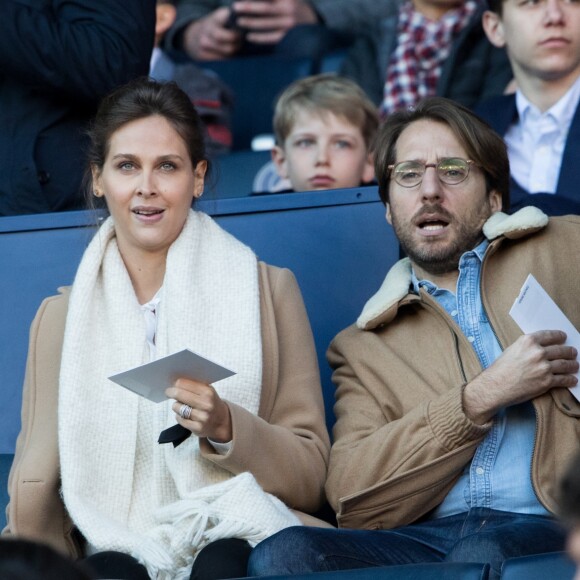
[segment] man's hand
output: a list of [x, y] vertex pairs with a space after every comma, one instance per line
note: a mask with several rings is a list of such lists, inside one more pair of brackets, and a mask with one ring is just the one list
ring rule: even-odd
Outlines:
[[222, 60], [233, 56], [240, 48], [242, 41], [242, 35], [240, 30], [225, 28], [230, 15], [230, 8], [224, 7], [216, 10], [205, 17], [195, 21], [188, 25], [184, 32], [183, 39], [183, 48], [190, 57], [196, 60]]
[[248, 41], [258, 44], [277, 44], [291, 28], [301, 24], [317, 24], [317, 16], [315, 12], [306, 0], [237, 0], [232, 6], [238, 15], [237, 26], [248, 30], [246, 37]]
[[578, 353], [576, 349], [570, 346], [564, 346], [566, 336], [564, 332], [552, 330], [537, 332], [520, 337], [497, 358], [495, 362], [465, 387], [463, 395], [463, 402], [465, 414], [476, 423], [483, 424], [490, 420], [501, 408], [526, 401], [538, 396], [553, 388], [568, 388], [577, 385], [577, 378], [572, 375], [578, 371], [579, 365], [576, 359]]
[[[219, 396], [214, 388], [210, 385], [186, 379], [178, 379], [173, 387], [166, 389], [165, 393], [168, 397], [177, 400], [171, 407], [177, 415], [177, 422], [199, 437], [207, 437], [216, 442], [229, 442], [232, 438], [232, 432], [231, 417], [228, 405]], [[192, 409], [189, 419], [185, 419], [178, 414], [183, 404], [189, 405]]]

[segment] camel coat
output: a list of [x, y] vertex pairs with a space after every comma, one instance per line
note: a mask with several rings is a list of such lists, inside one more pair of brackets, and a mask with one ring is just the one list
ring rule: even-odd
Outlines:
[[[260, 304], [263, 356], [263, 382], [258, 417], [229, 402], [233, 428], [233, 445], [227, 455], [220, 456], [205, 439], [200, 440], [202, 455], [235, 475], [249, 470], [265, 490], [281, 499], [291, 509], [301, 512], [315, 512], [324, 501], [324, 487], [330, 443], [325, 423], [323, 401], [313, 337], [298, 285], [291, 271], [259, 263]], [[62, 289], [60, 295], [45, 299], [32, 323], [23, 397], [21, 431], [17, 440], [15, 456], [9, 478], [10, 501], [7, 508], [7, 525], [3, 533], [42, 541], [73, 557], [82, 557], [81, 539], [67, 513], [60, 496], [60, 484], [57, 427], [57, 404], [61, 353], [68, 302], [68, 289]], [[304, 523], [311, 525], [328, 525], [310, 516], [298, 513]]]

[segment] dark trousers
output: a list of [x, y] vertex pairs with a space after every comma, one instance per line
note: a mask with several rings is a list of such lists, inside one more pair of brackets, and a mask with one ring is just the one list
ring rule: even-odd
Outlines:
[[[219, 540], [208, 545], [200, 551], [193, 565], [189, 580], [220, 580], [234, 578], [245, 577], [250, 554], [252, 550], [249, 544], [244, 540], [232, 538]], [[92, 569], [94, 578], [122, 580], [150, 580], [146, 568], [131, 556], [123, 553], [110, 551], [98, 553], [88, 557], [84, 562]]]

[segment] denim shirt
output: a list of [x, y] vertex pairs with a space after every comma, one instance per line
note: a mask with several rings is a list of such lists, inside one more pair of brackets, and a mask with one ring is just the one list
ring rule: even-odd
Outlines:
[[[491, 430], [477, 448], [472, 460], [444, 500], [430, 516], [438, 518], [468, 511], [470, 508], [483, 507], [504, 511], [529, 514], [545, 515], [549, 513], [540, 503], [533, 490], [531, 480], [531, 463], [535, 432], [535, 414], [532, 403], [528, 402], [503, 409], [495, 416]], [[457, 324], [474, 348], [483, 368], [490, 366], [501, 353], [501, 347], [490, 324], [482, 304], [480, 282], [482, 261], [489, 242], [485, 240], [473, 250], [463, 254], [459, 263], [459, 275], [455, 295], [448, 290], [439, 288], [427, 280], [418, 280], [413, 272], [412, 278], [413, 290], [418, 294], [421, 287], [434, 297]]]

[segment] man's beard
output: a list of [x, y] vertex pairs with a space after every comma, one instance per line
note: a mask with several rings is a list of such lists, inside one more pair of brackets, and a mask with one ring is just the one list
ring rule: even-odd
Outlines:
[[[391, 205], [391, 222], [402, 249], [412, 262], [424, 271], [434, 275], [441, 275], [457, 270], [461, 256], [466, 252], [475, 248], [484, 238], [482, 230], [484, 224], [492, 213], [489, 198], [485, 198], [485, 204], [468, 214], [460, 221], [452, 214], [437, 204], [425, 205], [407, 224], [401, 224]], [[450, 227], [452, 223], [457, 226], [455, 238], [446, 244], [441, 244], [440, 240], [431, 241], [426, 237], [420, 245], [413, 236], [413, 220], [419, 215], [426, 213], [435, 213], [447, 219]]]

